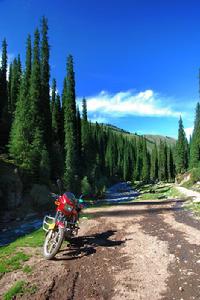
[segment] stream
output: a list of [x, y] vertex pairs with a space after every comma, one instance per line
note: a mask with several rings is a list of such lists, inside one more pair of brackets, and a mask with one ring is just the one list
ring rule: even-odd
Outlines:
[[[20, 237], [32, 232], [33, 231], [38, 229], [42, 226], [43, 216], [49, 213], [45, 212], [44, 211], [44, 215], [38, 217], [37, 214], [28, 216], [23, 220], [20, 222], [16, 222], [15, 226], [14, 227], [11, 222], [10, 227], [9, 224], [5, 222], [0, 222], [1, 227], [0, 228], [0, 247], [3, 246], [7, 245], [15, 240]], [[138, 192], [134, 191], [132, 188], [130, 183], [125, 182], [121, 182], [114, 185], [107, 189], [105, 193], [105, 199], [97, 200], [96, 203], [100, 205], [105, 204], [113, 204], [121, 202], [127, 202], [133, 200], [137, 195], [138, 197]], [[87, 205], [88, 208], [91, 205]]]

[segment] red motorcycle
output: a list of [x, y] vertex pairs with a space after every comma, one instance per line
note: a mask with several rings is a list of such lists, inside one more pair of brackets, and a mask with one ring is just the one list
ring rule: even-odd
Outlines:
[[[79, 224], [78, 219], [79, 221], [79, 213], [83, 206], [81, 203], [84, 201], [80, 198], [76, 199], [73, 193], [69, 192], [65, 192], [64, 194], [60, 195], [52, 194], [52, 196], [56, 199], [55, 204], [57, 206], [56, 213], [55, 217], [45, 216], [43, 222], [43, 229], [47, 232], [46, 235], [44, 244], [43, 249], [43, 254], [46, 259], [52, 259], [58, 252], [61, 246], [64, 239], [69, 241], [73, 236], [78, 234]], [[60, 194], [61, 194], [61, 190], [59, 182], [58, 183], [60, 190]]]

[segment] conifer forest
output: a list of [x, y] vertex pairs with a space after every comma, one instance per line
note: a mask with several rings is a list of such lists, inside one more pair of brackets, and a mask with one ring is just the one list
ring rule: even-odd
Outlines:
[[61, 94], [57, 93], [56, 78], [50, 79], [50, 72], [51, 68], [49, 63], [50, 51], [47, 19], [43, 16], [40, 28], [36, 29], [33, 36], [28, 35], [26, 45], [26, 57], [23, 63], [19, 54], [8, 66], [8, 45], [5, 38], [2, 43], [2, 53], [0, 69], [0, 146], [1, 153], [7, 153], [9, 158], [13, 160], [22, 175], [27, 181], [47, 183], [58, 178], [62, 178], [66, 189], [76, 193], [81, 192], [89, 194], [102, 194], [109, 183], [121, 180], [128, 181], [158, 181], [173, 182], [177, 174], [186, 172], [190, 168], [198, 167], [200, 159], [200, 105], [197, 103], [194, 132], [189, 142], [187, 141], [181, 116], [179, 122], [177, 145], [172, 146], [163, 140], [149, 144], [147, 139], [143, 136], [130, 134], [119, 130], [113, 130], [112, 126], [90, 122], [87, 113], [87, 99], [83, 99], [81, 104], [76, 102], [76, 88], [73, 56], [69, 54], [66, 60], [66, 75], [63, 79], [63, 88]]

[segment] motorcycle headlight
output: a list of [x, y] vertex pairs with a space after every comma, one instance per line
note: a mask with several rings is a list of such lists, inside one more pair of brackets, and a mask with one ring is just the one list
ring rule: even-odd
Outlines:
[[71, 212], [73, 209], [69, 204], [65, 204], [64, 209], [67, 211]]

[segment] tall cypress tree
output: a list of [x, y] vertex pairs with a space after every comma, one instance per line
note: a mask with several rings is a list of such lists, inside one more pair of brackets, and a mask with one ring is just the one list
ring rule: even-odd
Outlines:
[[41, 55], [41, 94], [40, 105], [42, 117], [44, 136], [44, 140], [45, 144], [50, 151], [51, 143], [51, 120], [50, 105], [50, 101], [49, 90], [50, 92], [49, 83], [50, 76], [49, 57], [49, 53], [48, 32], [48, 24], [47, 20], [44, 16], [42, 19], [42, 28]]
[[183, 173], [187, 170], [188, 164], [188, 144], [185, 133], [183, 125], [182, 118], [180, 117], [179, 123], [178, 136], [178, 140], [177, 140], [175, 153], [176, 159], [175, 164], [176, 162], [176, 172], [179, 173]]
[[197, 167], [199, 166], [200, 158], [200, 104], [198, 101], [196, 108], [196, 113], [194, 125], [194, 128], [191, 141], [190, 150], [190, 158], [189, 167], [192, 168]]
[[75, 80], [73, 64], [73, 57], [69, 54], [67, 61], [67, 70], [66, 87], [66, 91], [64, 95], [64, 103], [65, 137], [65, 150], [66, 154], [65, 165], [65, 174], [64, 176], [66, 188], [75, 192], [77, 184], [77, 178], [78, 174], [77, 169], [77, 163], [76, 159], [77, 155], [77, 143], [76, 120], [76, 113], [75, 90]]

